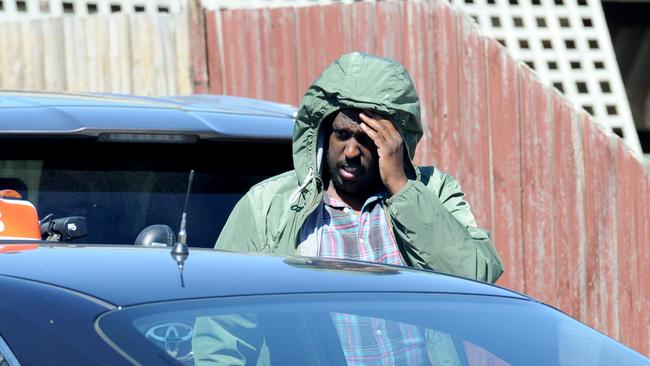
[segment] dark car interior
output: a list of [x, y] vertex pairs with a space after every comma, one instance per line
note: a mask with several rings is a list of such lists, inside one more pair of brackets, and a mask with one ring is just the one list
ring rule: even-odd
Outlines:
[[148, 226], [158, 224], [168, 225], [175, 233], [179, 229], [190, 169], [196, 170], [188, 203], [188, 245], [200, 247], [212, 247], [237, 200], [253, 185], [269, 177], [292, 168], [290, 144], [273, 142], [205, 141], [189, 144], [135, 143], [98, 142], [94, 139], [50, 138], [44, 139], [11, 139], [0, 142], [3, 147], [0, 162], [0, 188], [15, 190], [35, 205], [41, 219], [50, 214], [55, 218], [78, 216], [86, 218], [88, 236], [69, 240], [74, 243], [113, 244], [132, 244], [140, 232]]

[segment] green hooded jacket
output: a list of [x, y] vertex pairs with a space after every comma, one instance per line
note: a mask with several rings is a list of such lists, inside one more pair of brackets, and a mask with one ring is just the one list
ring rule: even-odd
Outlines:
[[302, 254], [299, 247], [308, 237], [324, 193], [324, 185], [320, 175], [324, 136], [319, 136], [321, 123], [328, 115], [341, 109], [350, 108], [374, 111], [389, 117], [403, 137], [407, 151], [405, 155], [408, 183], [401, 191], [386, 199], [385, 205], [390, 224], [397, 240], [403, 258], [409, 266], [439, 271], [482, 281], [495, 282], [503, 272], [501, 262], [486, 232], [478, 227], [457, 181], [433, 167], [416, 167], [411, 163], [417, 143], [423, 135], [420, 114], [420, 104], [411, 79], [404, 67], [394, 61], [356, 52], [342, 56], [327, 68], [307, 91], [297, 115], [293, 136], [293, 161], [295, 170], [270, 178], [254, 186], [235, 206], [216, 244], [216, 248], [234, 251], [295, 255]]

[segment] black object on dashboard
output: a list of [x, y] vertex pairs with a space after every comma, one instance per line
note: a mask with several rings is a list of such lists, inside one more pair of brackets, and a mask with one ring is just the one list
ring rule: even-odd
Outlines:
[[88, 232], [86, 222], [86, 218], [82, 216], [76, 216], [57, 219], [52, 219], [53, 215], [47, 215], [45, 218], [39, 221], [42, 239], [50, 241], [68, 241], [74, 239], [83, 237], [88, 235]]

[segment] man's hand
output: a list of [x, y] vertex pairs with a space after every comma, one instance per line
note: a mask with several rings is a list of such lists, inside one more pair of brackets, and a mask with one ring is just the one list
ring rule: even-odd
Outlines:
[[400, 134], [393, 125], [391, 121], [370, 112], [359, 113], [362, 122], [360, 125], [363, 130], [376, 146], [379, 159], [379, 169], [382, 181], [391, 196], [398, 192], [407, 184], [408, 180], [405, 173], [403, 155], [404, 155], [403, 140]]

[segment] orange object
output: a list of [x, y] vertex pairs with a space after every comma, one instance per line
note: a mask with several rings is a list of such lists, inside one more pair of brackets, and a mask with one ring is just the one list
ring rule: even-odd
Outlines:
[[4, 245], [0, 244], [0, 254], [14, 253], [25, 252], [23, 251], [38, 249], [40, 245], [36, 244], [12, 244]]
[[38, 216], [36, 209], [29, 201], [12, 199], [6, 199], [0, 198], [0, 239], [30, 239], [41, 240]]
[[22, 197], [17, 191], [9, 189], [5, 189], [7, 190], [0, 190], [0, 198], [5, 198], [22, 199]]

